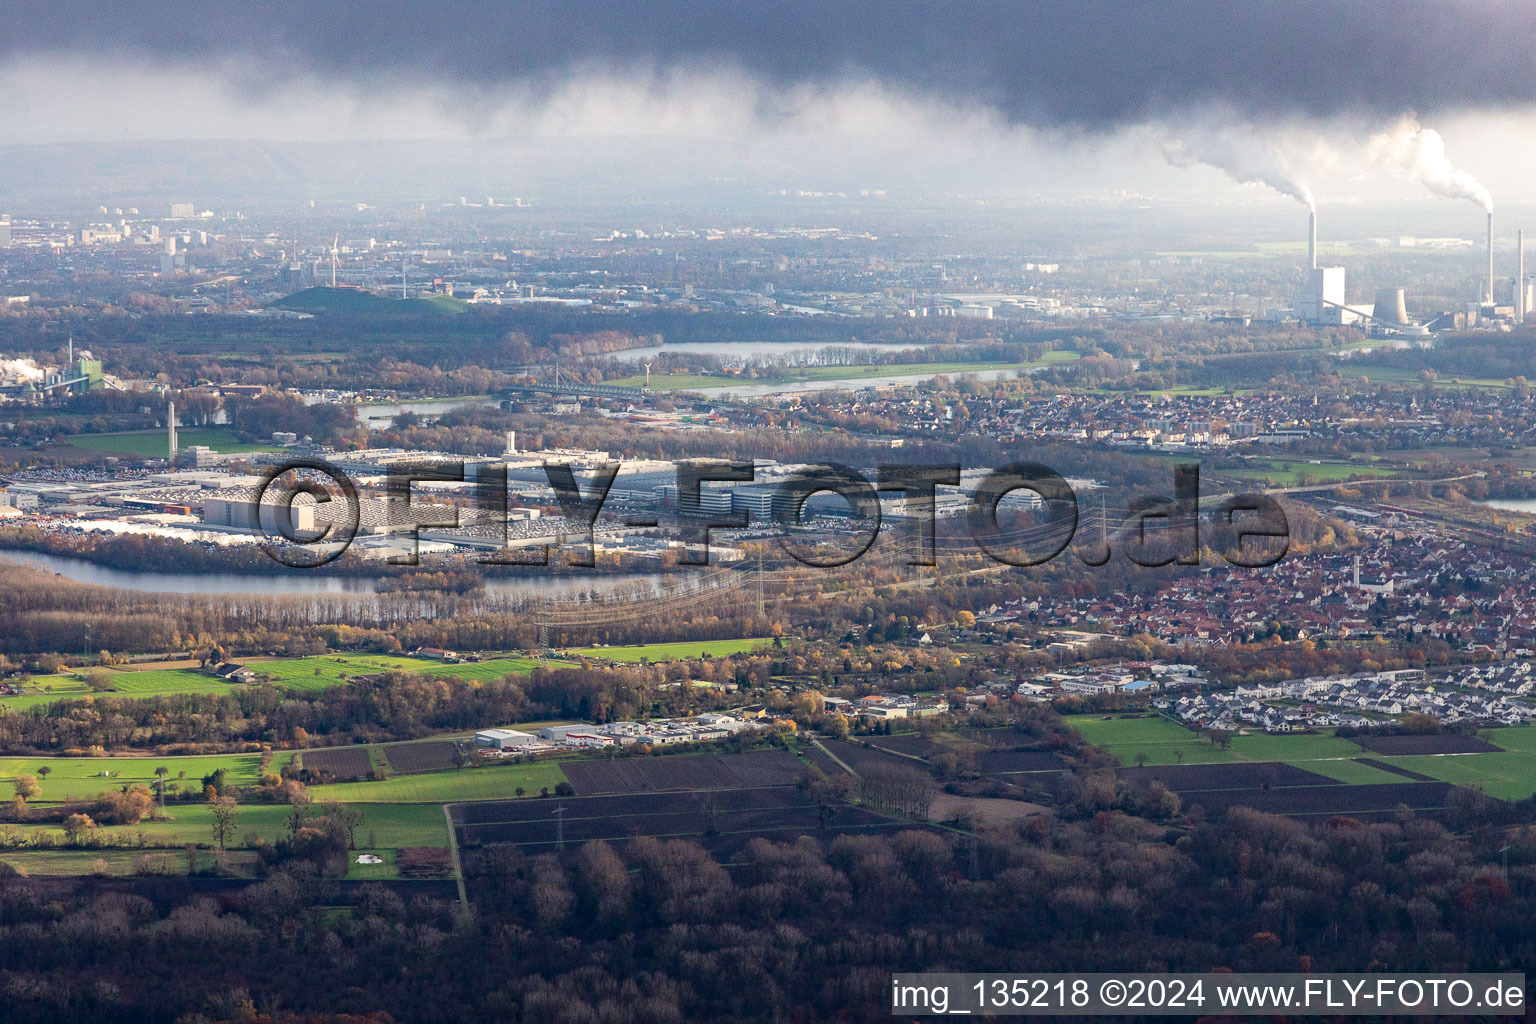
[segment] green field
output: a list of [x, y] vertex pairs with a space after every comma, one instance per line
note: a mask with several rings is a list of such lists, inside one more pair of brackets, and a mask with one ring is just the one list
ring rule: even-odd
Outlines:
[[1176, 751], [1182, 752], [1182, 764], [1231, 762], [1244, 759], [1232, 750], [1223, 750], [1172, 721], [1162, 717], [1136, 718], [1106, 718], [1101, 715], [1071, 715], [1065, 719], [1091, 744], [1105, 747], [1127, 766], [1135, 765], [1138, 755], [1145, 754], [1148, 765], [1165, 765], [1181, 763]]
[[1512, 750], [1507, 752], [1452, 755], [1411, 755], [1388, 758], [1390, 763], [1448, 782], [1481, 789], [1490, 796], [1507, 800], [1521, 800], [1536, 794], [1536, 750]]
[[1536, 727], [1528, 726], [1492, 728], [1486, 731], [1486, 738], [1495, 745], [1508, 751], [1527, 752], [1536, 752]]
[[320, 689], [343, 684], [348, 677], [391, 671], [423, 673], [482, 681], [514, 674], [526, 674], [541, 663], [535, 658], [500, 658], [471, 663], [445, 663], [429, 659], [381, 655], [325, 655], [305, 658], [244, 662], [256, 673], [272, 676], [277, 685], [304, 690]]
[[[379, 848], [380, 849], [364, 850], [360, 849], [349, 853], [347, 877], [352, 880], [367, 880], [386, 879], [398, 877], [396, 862], [396, 854], [393, 849]], [[383, 858], [384, 864], [356, 864], [357, 855], [370, 853]], [[434, 844], [417, 844], [421, 845], [436, 845]]]
[[1364, 756], [1361, 748], [1351, 741], [1327, 734], [1280, 734], [1253, 733], [1232, 738], [1232, 749], [1245, 759], [1257, 761], [1290, 761], [1332, 758], [1355, 758]]
[[289, 295], [271, 305], [277, 307], [312, 312], [395, 315], [408, 314], [457, 314], [469, 310], [469, 303], [451, 296], [441, 295], [412, 299], [403, 299], [355, 288], [333, 288], [317, 286]]
[[1251, 734], [1232, 737], [1231, 750], [1223, 752], [1171, 720], [1160, 718], [1107, 718], [1101, 715], [1072, 715], [1066, 719], [1089, 742], [1107, 749], [1125, 765], [1134, 765], [1138, 754], [1146, 753], [1148, 765], [1174, 764], [1176, 749], [1184, 752], [1183, 763], [1192, 764], [1231, 761], [1280, 761], [1349, 784], [1403, 783], [1404, 777], [1353, 760], [1366, 756], [1446, 782], [1482, 789], [1490, 796], [1513, 801], [1536, 795], [1536, 729], [1530, 726], [1488, 730], [1489, 740], [1506, 751], [1474, 754], [1382, 756], [1365, 751], [1349, 740], [1326, 734]]
[[[1421, 371], [1411, 369], [1365, 363], [1354, 360], [1340, 361], [1338, 372], [1340, 376], [1373, 381], [1423, 384]], [[1438, 388], [1492, 390], [1510, 390], [1511, 386], [1502, 379], [1449, 376], [1441, 375], [1432, 383]]]
[[[256, 754], [239, 754], [190, 757], [119, 757], [97, 758], [39, 757], [32, 758], [14, 757], [0, 758], [0, 784], [9, 796], [11, 779], [20, 774], [38, 775], [42, 792], [39, 800], [57, 802], [69, 797], [93, 798], [103, 791], [137, 783], [148, 785], [155, 780], [154, 769], [163, 765], [170, 770], [169, 781], [180, 781], [183, 787], [200, 786], [200, 779], [220, 768], [224, 769], [230, 782], [242, 786], [254, 786], [258, 780], [260, 757]], [[45, 765], [52, 770], [47, 776], [39, 775], [37, 769]]]
[[[168, 453], [166, 432], [158, 429], [109, 433], [71, 435], [65, 439], [70, 446], [109, 453], [151, 457], [165, 457]], [[276, 446], [271, 444], [252, 444], [239, 441], [231, 427], [209, 427], [205, 428], [178, 428], [178, 443], [183, 448], [195, 445], [206, 446], [223, 455], [275, 450]]]
[[70, 674], [34, 676], [21, 685], [23, 694], [0, 698], [0, 708], [14, 710], [49, 704], [66, 697], [79, 697], [91, 692], [82, 680]]
[[[441, 806], [434, 804], [398, 804], [378, 803], [363, 807], [364, 823], [356, 832], [359, 848], [368, 843], [371, 834], [378, 848], [393, 848], [404, 846], [447, 846], [447, 823]], [[100, 832], [133, 836], [142, 832], [151, 843], [212, 843], [212, 817], [209, 805], [202, 803], [172, 804], [165, 809], [168, 820], [144, 821], [137, 825], [103, 826]], [[269, 843], [285, 838], [292, 808], [283, 804], [241, 804], [238, 809], [236, 845], [246, 846], [248, 837], [257, 837]], [[0, 860], [5, 859], [9, 851], [0, 851]], [[62, 836], [58, 829], [42, 829]]]
[[[543, 662], [533, 658], [505, 657], [470, 663], [444, 663], [429, 659], [379, 655], [335, 655], [299, 658], [242, 662], [263, 676], [271, 676], [274, 685], [300, 690], [317, 690], [345, 684], [350, 677], [388, 671], [413, 672], [483, 681], [529, 672]], [[242, 684], [231, 684], [196, 669], [110, 669], [113, 690], [102, 692], [104, 696], [139, 697], [186, 693], [227, 694], [237, 691]], [[51, 703], [64, 698], [78, 698], [93, 693], [79, 675], [63, 674], [34, 678], [27, 683], [21, 696], [0, 698], [0, 707], [16, 709]]]
[[[694, 390], [727, 388], [779, 382], [848, 381], [855, 384], [862, 378], [942, 375], [953, 376], [982, 372], [1037, 369], [1042, 366], [1073, 361], [1080, 357], [1075, 351], [1051, 351], [1041, 361], [1015, 363], [1001, 362], [964, 363], [960, 362], [796, 367], [762, 378], [744, 379], [689, 373], [651, 374], [649, 383], [653, 390]], [[647, 380], [643, 374], [604, 382], [612, 385], [630, 387], [643, 387]]]
[[[84, 849], [24, 850], [0, 849], [0, 861], [14, 867], [30, 876], [73, 875], [87, 875], [96, 873], [99, 862], [106, 863], [106, 875], [128, 875], [133, 873], [135, 862], [149, 851], [135, 850], [98, 850]], [[175, 856], [183, 872], [185, 868], [184, 855], [174, 851], [151, 851], [168, 856]]]
[[1364, 479], [1392, 477], [1400, 474], [1396, 470], [1366, 465], [1324, 462], [1316, 463], [1304, 460], [1269, 459], [1245, 461], [1241, 468], [1225, 471], [1231, 476], [1248, 479], [1270, 480], [1277, 486], [1299, 486], [1303, 477], [1309, 477], [1320, 483], [1330, 483], [1357, 477]]
[[1105, 748], [1127, 766], [1135, 765], [1138, 754], [1146, 754], [1146, 764], [1158, 766], [1181, 763], [1174, 751], [1182, 751], [1182, 763], [1191, 764], [1238, 762], [1284, 762], [1346, 782], [1377, 782], [1402, 781], [1402, 777], [1351, 761], [1365, 755], [1358, 745], [1330, 734], [1269, 734], [1257, 732], [1232, 737], [1229, 750], [1222, 750], [1176, 722], [1160, 716], [1146, 718], [1110, 717], [1099, 715], [1071, 715], [1066, 720], [1089, 742]]
[[552, 790], [567, 779], [558, 763], [542, 762], [522, 765], [493, 765], [447, 771], [394, 776], [381, 781], [352, 782], [310, 787], [310, 794], [314, 800], [334, 800], [350, 803], [429, 803], [433, 805], [456, 802], [516, 798], [516, 788], [522, 787], [526, 795], [537, 796], [544, 787]]
[[1401, 783], [1409, 780], [1399, 775], [1352, 760], [1342, 759], [1291, 761], [1297, 767], [1352, 785], [1371, 784]]
[[135, 696], [149, 696], [174, 693], [229, 693], [238, 686], [194, 669], [162, 669], [137, 671], [114, 671], [110, 673], [114, 692]]
[[745, 638], [739, 639], [666, 643], [632, 646], [575, 649], [565, 653], [569, 655], [625, 662], [637, 662], [644, 660], [655, 662], [700, 658], [705, 656], [718, 658], [759, 649], [773, 643], [773, 638]]

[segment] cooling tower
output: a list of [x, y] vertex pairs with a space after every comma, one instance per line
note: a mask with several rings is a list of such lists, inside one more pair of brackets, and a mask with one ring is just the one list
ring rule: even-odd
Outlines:
[[1405, 303], [1405, 292], [1403, 288], [1386, 288], [1378, 291], [1375, 298], [1374, 315], [1375, 319], [1384, 324], [1401, 326], [1409, 323]]

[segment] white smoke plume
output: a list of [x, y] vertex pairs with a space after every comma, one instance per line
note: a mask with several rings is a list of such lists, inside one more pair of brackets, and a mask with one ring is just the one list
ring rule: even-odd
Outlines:
[[41, 381], [45, 375], [42, 369], [31, 359], [0, 359], [0, 379], [24, 381]]
[[1446, 156], [1444, 140], [1437, 131], [1422, 127], [1414, 117], [1405, 117], [1389, 129], [1372, 137], [1368, 145], [1372, 163], [1422, 184], [1434, 194], [1448, 198], [1469, 200], [1478, 204], [1488, 213], [1493, 212], [1493, 201], [1490, 190], [1470, 174], [1457, 169]]
[[1203, 164], [1219, 169], [1240, 183], [1264, 185], [1296, 200], [1311, 210], [1315, 210], [1315, 200], [1309, 181], [1338, 164], [1338, 155], [1328, 142], [1314, 133], [1282, 130], [1262, 131], [1254, 126], [1229, 123], [1213, 126], [1170, 127], [1158, 140], [1163, 155], [1173, 165], [1182, 168]]

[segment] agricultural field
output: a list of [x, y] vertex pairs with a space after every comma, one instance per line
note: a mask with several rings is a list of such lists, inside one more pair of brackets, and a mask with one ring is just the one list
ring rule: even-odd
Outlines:
[[[1268, 734], [1257, 732], [1231, 737], [1229, 750], [1223, 750], [1176, 722], [1160, 716], [1141, 718], [1075, 714], [1066, 720], [1091, 743], [1106, 748], [1125, 765], [1136, 765], [1138, 754], [1145, 754], [1147, 765], [1196, 764], [1234, 762], [1286, 762], [1328, 775], [1328, 769], [1318, 766], [1361, 758], [1366, 753], [1358, 742], [1328, 734]], [[1365, 775], [1356, 768], [1342, 767], [1335, 772], [1354, 777]], [[1183, 751], [1182, 760], [1174, 752]]]
[[564, 767], [565, 775], [579, 794], [637, 793], [667, 790], [710, 790], [792, 785], [803, 777], [806, 771], [804, 764], [790, 752], [781, 750], [765, 750], [732, 755], [714, 753], [622, 758], [611, 761], [589, 760], [568, 762]]
[[[136, 862], [147, 853], [142, 850], [101, 850], [79, 849], [43, 850], [7, 850], [0, 850], [0, 860], [30, 876], [79, 875], [99, 874], [120, 876], [133, 874]], [[184, 854], [177, 851], [162, 851], [168, 855], [176, 856], [185, 869]], [[204, 854], [204, 858], [210, 858], [212, 854]]]
[[992, 750], [979, 753], [976, 757], [977, 770], [985, 774], [1008, 774], [1063, 771], [1068, 767], [1065, 761], [1056, 754], [1045, 750], [1022, 751]]
[[1126, 765], [1136, 764], [1139, 755], [1145, 755], [1147, 764], [1209, 763], [1241, 760], [1240, 755], [1231, 750], [1223, 750], [1175, 722], [1160, 716], [1133, 718], [1096, 715], [1072, 715], [1065, 720], [1090, 743], [1106, 748]]
[[339, 781], [349, 781], [366, 778], [372, 767], [368, 749], [362, 746], [309, 750], [297, 753], [305, 770], [326, 774]]
[[1327, 734], [1279, 734], [1251, 733], [1232, 738], [1232, 750], [1247, 759], [1267, 761], [1271, 760], [1292, 762], [1339, 758], [1353, 758], [1361, 756], [1361, 747], [1352, 741]]
[[[113, 454], [164, 458], [168, 452], [166, 431], [158, 429], [110, 433], [69, 435], [65, 440], [73, 447]], [[238, 440], [230, 427], [185, 428], [177, 427], [178, 442], [182, 447], [205, 446], [222, 454], [235, 454], [276, 450], [274, 444], [248, 443]]]
[[448, 741], [426, 741], [388, 745], [382, 749], [389, 767], [393, 772], [403, 774], [448, 770], [458, 767], [459, 754], [456, 743]]
[[[1406, 368], [1372, 364], [1355, 360], [1346, 360], [1339, 363], [1338, 372], [1340, 376], [1380, 382], [1390, 382], [1423, 384], [1421, 371]], [[1512, 385], [1503, 379], [1439, 375], [1432, 383], [1435, 388], [1468, 389], [1502, 391], [1512, 390]]]
[[1504, 750], [1514, 752], [1536, 752], [1536, 727], [1528, 726], [1493, 728], [1480, 733], [1496, 746]]
[[[163, 766], [169, 769], [168, 781], [181, 783], [182, 787], [200, 786], [200, 778], [222, 768], [231, 784], [254, 787], [258, 780], [260, 757], [256, 754], [187, 757], [31, 758], [9, 757], [0, 759], [0, 783], [8, 792], [10, 782], [16, 775], [29, 774], [39, 777], [42, 802], [58, 802], [70, 797], [93, 798], [102, 791], [132, 784], [149, 785], [155, 781], [154, 768]], [[51, 771], [40, 775], [39, 769], [46, 766]]]
[[[837, 805], [821, 810], [809, 796], [792, 786], [705, 792], [652, 793], [461, 805], [454, 810], [460, 842], [464, 845], [515, 845], [530, 853], [554, 850], [561, 832], [567, 846], [595, 840], [621, 842], [642, 836], [694, 839], [720, 856], [740, 848], [756, 836], [784, 843], [804, 834], [829, 840], [839, 834], [868, 834], [913, 826], [852, 805]], [[554, 813], [557, 807], [564, 807], [562, 825]]]
[[1210, 813], [1219, 813], [1230, 807], [1243, 806], [1270, 813], [1301, 817], [1344, 815], [1360, 817], [1380, 817], [1394, 814], [1404, 806], [1423, 812], [1442, 812], [1455, 805], [1454, 787], [1439, 781], [1411, 781], [1401, 774], [1355, 760], [1321, 760], [1301, 762], [1305, 767], [1279, 762], [1244, 762], [1221, 764], [1201, 764], [1121, 769], [1121, 778], [1143, 782], [1160, 781], [1179, 796], [1185, 809], [1199, 807]]
[[1497, 752], [1499, 747], [1475, 737], [1448, 734], [1371, 736], [1361, 737], [1360, 744], [1371, 753], [1389, 756], [1410, 755], [1431, 755], [1485, 753]]
[[152, 669], [148, 670], [114, 670], [109, 673], [114, 693], [131, 696], [154, 696], [164, 694], [189, 693], [204, 693], [227, 694], [239, 685], [230, 683], [194, 669]]
[[1328, 759], [1304, 762], [1307, 770], [1336, 781], [1352, 785], [1395, 783], [1402, 782], [1404, 777], [1366, 763], [1359, 759]]
[[[1361, 737], [1360, 742], [1324, 734], [1278, 735], [1256, 734], [1233, 737], [1226, 759], [1203, 756], [1216, 749], [1172, 721], [1159, 718], [1110, 718], [1093, 715], [1068, 719], [1089, 741], [1105, 747], [1127, 765], [1145, 751], [1148, 766], [1171, 765], [1170, 751], [1185, 749], [1184, 763], [1173, 770], [1188, 772], [1192, 767], [1203, 782], [1168, 786], [1192, 803], [1189, 793], [1223, 791], [1228, 795], [1201, 801], [1210, 810], [1239, 801], [1238, 793], [1247, 792], [1242, 804], [1285, 814], [1360, 813], [1386, 813], [1373, 803], [1389, 800], [1423, 810], [1443, 810], [1449, 798], [1444, 783], [1481, 790], [1494, 799], [1517, 800], [1536, 795], [1536, 727], [1489, 729], [1478, 738], [1446, 734], [1418, 736]], [[1272, 779], [1269, 786], [1221, 787], [1221, 771], [1246, 767], [1240, 762], [1272, 762], [1325, 778], [1309, 783]], [[1298, 790], [1285, 797], [1271, 796], [1271, 790]], [[1154, 771], [1150, 768], [1122, 770], [1124, 774]]]
[[1218, 813], [1232, 806], [1244, 806], [1267, 813], [1303, 817], [1324, 817], [1338, 815], [1357, 817], [1390, 817], [1404, 806], [1419, 812], [1442, 811], [1453, 806], [1455, 787], [1443, 782], [1420, 783], [1401, 781], [1394, 783], [1359, 785], [1338, 784], [1322, 786], [1279, 787], [1270, 789], [1204, 791], [1191, 794], [1184, 799], [1185, 806], [1200, 805], [1209, 813]]
[[[283, 659], [241, 661], [279, 687], [312, 691], [347, 684], [352, 677], [388, 671], [412, 672], [481, 681], [528, 673], [543, 662], [532, 658], [504, 657], [471, 663], [445, 663], [434, 660], [399, 656], [346, 654]], [[113, 689], [102, 692], [108, 696], [136, 698], [185, 693], [224, 694], [235, 692], [244, 684], [226, 682], [195, 668], [163, 669], [107, 668]], [[17, 709], [49, 704], [64, 698], [77, 698], [94, 693], [77, 673], [35, 677], [24, 684], [22, 695], [0, 698], [0, 706]]]
[[[357, 844], [362, 847], [370, 842], [380, 848], [395, 848], [401, 846], [441, 846], [447, 843], [446, 819], [439, 805], [377, 803], [363, 806], [364, 822], [357, 832]], [[136, 825], [102, 826], [97, 831], [104, 835], [135, 837], [142, 834], [149, 843], [174, 846], [190, 843], [207, 844], [212, 842], [212, 816], [210, 806], [199, 801], [184, 804], [170, 803], [166, 809], [166, 820], [146, 820]], [[285, 837], [292, 808], [283, 804], [243, 804], [238, 807], [236, 844], [246, 847], [249, 839], [258, 837], [270, 844]], [[98, 852], [89, 850], [59, 850], [46, 852], [56, 855]], [[37, 826], [31, 830], [62, 836], [62, 830]], [[11, 860], [12, 851], [0, 849], [0, 860]]]
[[[691, 390], [722, 389], [776, 382], [847, 381], [855, 385], [863, 378], [942, 375], [957, 376], [973, 373], [1034, 369], [1047, 365], [1073, 361], [1080, 356], [1075, 350], [1049, 351], [1041, 361], [1013, 363], [1002, 362], [963, 363], [867, 364], [839, 366], [793, 367], [763, 378], [743, 379], [688, 373], [654, 374], [650, 375], [650, 386], [655, 390]], [[605, 382], [614, 386], [643, 387], [647, 380], [643, 374]]]
[[271, 677], [276, 685], [302, 690], [316, 690], [344, 684], [352, 677], [390, 671], [408, 672], [457, 677], [479, 681], [499, 678], [512, 674], [526, 674], [542, 662], [528, 658], [499, 658], [473, 663], [445, 663], [434, 660], [402, 656], [346, 654], [245, 662], [254, 671]]
[[[164, 694], [195, 693], [223, 694], [231, 691], [232, 685], [207, 674], [189, 669], [105, 669], [113, 688], [99, 694], [110, 697], [150, 697]], [[23, 694], [0, 699], [0, 707], [19, 709], [50, 704], [63, 699], [76, 699], [96, 693], [84, 681], [83, 675], [67, 673], [35, 677], [22, 684]]]
[[573, 656], [622, 662], [657, 662], [708, 657], [720, 658], [760, 649], [773, 643], [773, 638], [744, 638], [738, 639], [648, 644], [650, 645], [572, 649], [566, 653]]
[[845, 764], [857, 775], [866, 771], [886, 769], [909, 770], [918, 766], [910, 758], [875, 747], [864, 746], [862, 742], [828, 739], [822, 743], [834, 757]]
[[309, 787], [310, 794], [314, 800], [332, 800], [350, 803], [407, 803], [438, 804], [464, 801], [516, 799], [519, 786], [528, 795], [538, 795], [545, 787], [552, 791], [558, 784], [567, 780], [560, 763], [538, 762], [529, 764], [504, 764], [428, 773], [394, 776], [385, 780], [342, 783]]
[[1303, 459], [1267, 459], [1263, 460], [1245, 460], [1240, 468], [1225, 471], [1228, 475], [1239, 478], [1271, 481], [1276, 486], [1288, 487], [1312, 483], [1331, 483], [1356, 477], [1367, 479], [1398, 476], [1400, 471], [1384, 467], [1353, 463], [1313, 462]]
[[1529, 798], [1536, 793], [1536, 750], [1511, 750], [1491, 753], [1479, 753], [1456, 755], [1412, 755], [1391, 757], [1390, 763], [1443, 781], [1478, 789], [1493, 797], [1512, 801]]

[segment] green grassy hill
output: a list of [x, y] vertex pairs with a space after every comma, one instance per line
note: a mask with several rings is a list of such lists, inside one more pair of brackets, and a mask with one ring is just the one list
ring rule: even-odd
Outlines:
[[437, 296], [419, 299], [397, 299], [358, 289], [344, 288], [315, 287], [292, 294], [273, 304], [277, 307], [307, 312], [386, 315], [409, 314], [461, 314], [469, 308], [467, 302], [447, 296]]

